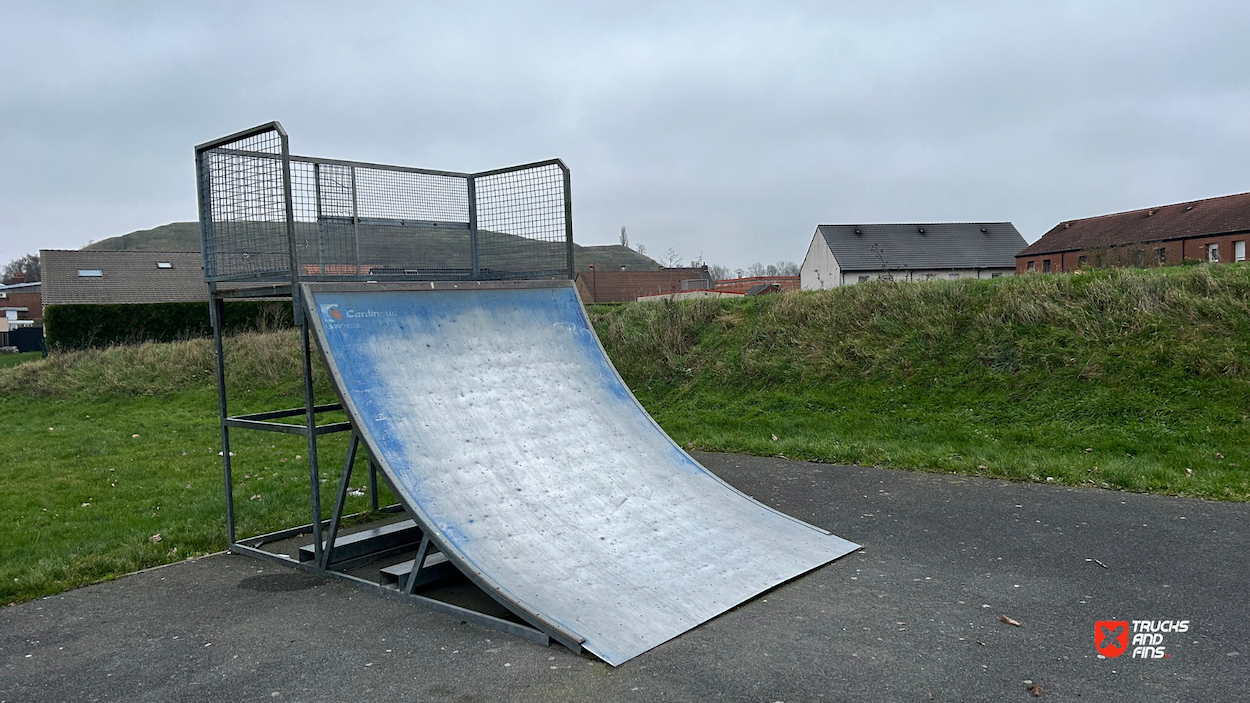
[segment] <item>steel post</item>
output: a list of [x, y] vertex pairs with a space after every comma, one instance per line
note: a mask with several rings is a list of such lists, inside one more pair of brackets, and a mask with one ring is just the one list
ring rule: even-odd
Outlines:
[[228, 415], [225, 372], [223, 336], [224, 312], [224, 301], [212, 294], [216, 290], [210, 291], [210, 318], [213, 329], [216, 361], [216, 378], [218, 394], [220, 437], [221, 437], [224, 491], [226, 510], [227, 546], [234, 546], [236, 537], [233, 500], [231, 459], [229, 437], [229, 428], [225, 421]]

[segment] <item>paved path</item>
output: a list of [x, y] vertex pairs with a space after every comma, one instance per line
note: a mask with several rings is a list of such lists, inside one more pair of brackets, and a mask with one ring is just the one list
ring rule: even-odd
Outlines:
[[[1043, 700], [1244, 701], [1250, 690], [1250, 506], [730, 455], [699, 455], [709, 468], [757, 499], [865, 545], [866, 549], [762, 596], [616, 669], [553, 645], [544, 648], [437, 614], [241, 557], [221, 556], [159, 569], [0, 611], [0, 701], [311, 701], [348, 699], [464, 703], [495, 701], [1032, 701], [1026, 681], [1043, 688]], [[1097, 658], [1092, 627], [1097, 619], [1190, 620], [1189, 633], [1164, 635], [1167, 659]], [[1000, 623], [999, 614], [1020, 621], [1023, 628]]]

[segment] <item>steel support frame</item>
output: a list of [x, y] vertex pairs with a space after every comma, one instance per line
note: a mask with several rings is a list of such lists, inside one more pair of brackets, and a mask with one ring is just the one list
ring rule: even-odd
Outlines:
[[[317, 425], [316, 414], [343, 409], [341, 403], [315, 404], [311, 332], [300, 290], [301, 270], [297, 254], [291, 169], [292, 159], [314, 163], [314, 187], [318, 193], [318, 278], [332, 281], [345, 277], [325, 275], [320, 210], [321, 164], [352, 166], [352, 224], [354, 229], [356, 276], [361, 281], [370, 273], [361, 270], [358, 227], [362, 220], [358, 208], [354, 169], [372, 164], [291, 156], [287, 134], [277, 121], [196, 146], [196, 165], [200, 196], [201, 248], [209, 252], [205, 224], [211, 220], [208, 190], [211, 186], [204, 167], [204, 151], [274, 129], [281, 137], [280, 154], [270, 154], [268, 158], [280, 159], [289, 261], [288, 276], [220, 276], [209, 282], [209, 304], [216, 360], [216, 374], [228, 551], [288, 566], [315, 575], [347, 581], [357, 587], [392, 598], [396, 598], [545, 645], [554, 639], [575, 652], [582, 652], [580, 639], [573, 639], [558, 626], [545, 627], [523, 613], [515, 613], [530, 624], [521, 624], [413, 593], [413, 587], [432, 546], [428, 529], [418, 521], [424, 535], [414, 565], [407, 581], [396, 590], [346, 573], [347, 564], [333, 564], [333, 544], [343, 520], [346, 494], [361, 441], [350, 422], [335, 422]], [[292, 302], [294, 321], [300, 331], [304, 398], [304, 407], [231, 416], [229, 412], [224, 345], [225, 304], [227, 300], [286, 299]], [[233, 465], [230, 444], [230, 429], [244, 429], [305, 435], [307, 439], [311, 523], [241, 539], [237, 536], [233, 495]], [[473, 174], [398, 167], [385, 167], [403, 171], [465, 178], [469, 203], [469, 223], [460, 223], [470, 234], [472, 250], [472, 277], [479, 280], [476, 178], [554, 164], [562, 170], [564, 188], [566, 273], [571, 280], [574, 275], [569, 169], [559, 158]], [[353, 432], [330, 519], [321, 519], [318, 437], [324, 434], [349, 431]], [[312, 533], [316, 558], [309, 563], [260, 548], [267, 543]], [[378, 508], [378, 465], [373, 456], [368, 456], [370, 504], [373, 511], [406, 512], [400, 504]], [[246, 289], [222, 290], [218, 282], [246, 281], [251, 285]], [[273, 421], [303, 416], [301, 425]], [[253, 157], [266, 155], [255, 152], [243, 152]], [[444, 228], [448, 223], [429, 223]]]
[[[223, 334], [226, 299], [249, 297], [218, 289], [210, 283], [210, 311], [216, 355], [216, 371], [224, 491], [226, 506], [228, 551], [277, 563], [319, 576], [343, 580], [364, 590], [405, 601], [547, 646], [554, 639], [575, 652], [581, 652], [580, 643], [529, 625], [514, 622], [424, 596], [405, 588], [394, 589], [362, 579], [339, 569], [351, 568], [351, 563], [333, 564], [333, 546], [343, 521], [363, 514], [344, 515], [345, 499], [361, 443], [359, 437], [353, 430], [332, 514], [328, 519], [320, 519], [321, 500], [317, 455], [317, 436], [331, 432], [352, 431], [350, 422], [316, 424], [316, 413], [341, 410], [341, 403], [315, 404], [312, 393], [312, 351], [307, 320], [300, 316], [305, 398], [305, 407], [229, 416]], [[308, 437], [311, 523], [241, 539], [237, 538], [234, 509], [230, 433], [231, 428], [304, 435]], [[310, 562], [302, 562], [287, 555], [261, 549], [262, 545], [299, 536], [312, 534], [316, 558]], [[378, 508], [377, 464], [368, 456], [371, 509], [394, 513], [405, 512], [401, 504]], [[431, 551], [427, 534], [422, 541], [423, 548], [407, 585], [415, 584], [415, 574]], [[269, 420], [302, 416], [303, 425], [278, 423]]]

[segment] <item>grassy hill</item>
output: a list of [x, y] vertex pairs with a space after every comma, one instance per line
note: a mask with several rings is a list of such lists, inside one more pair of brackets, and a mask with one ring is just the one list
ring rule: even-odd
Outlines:
[[[90, 250], [200, 251], [199, 223], [195, 222], [175, 222], [146, 230], [141, 230], [95, 242], [83, 248]], [[654, 270], [660, 266], [655, 260], [621, 245], [583, 246], [574, 243], [574, 267], [579, 271], [587, 270], [591, 263], [601, 270], [619, 270], [623, 266], [628, 270]]]
[[877, 282], [834, 290], [724, 301], [624, 305], [592, 312], [601, 340], [627, 382], [664, 428], [687, 447], [950, 472], [1250, 501], [1250, 265], [1239, 264], [1135, 270], [1115, 269], [1074, 274], [916, 284]]
[[113, 251], [130, 250], [153, 251], [200, 251], [200, 234], [198, 222], [174, 222], [150, 229], [137, 231], [101, 240], [83, 247], [84, 250], [98, 250]]

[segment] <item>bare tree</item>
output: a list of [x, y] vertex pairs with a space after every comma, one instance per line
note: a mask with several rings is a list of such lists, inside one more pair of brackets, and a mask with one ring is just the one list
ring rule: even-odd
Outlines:
[[629, 240], [625, 226], [622, 226], [620, 233], [620, 245], [624, 247], [629, 248]]
[[732, 273], [729, 268], [718, 264], [711, 264], [709, 267], [709, 272], [714, 281], [729, 279]]
[[645, 245], [639, 243], [635, 250], [638, 254], [645, 255], [646, 249]]
[[675, 268], [680, 266], [682, 258], [680, 252], [671, 247], [665, 251], [659, 262], [664, 266], [670, 268]]
[[6, 264], [0, 274], [0, 282], [7, 285], [12, 283], [19, 273], [24, 277], [24, 282], [35, 282], [41, 280], [40, 258], [38, 254], [27, 254]]
[[[745, 270], [745, 275], [751, 277], [761, 277], [796, 276], [800, 275], [800, 269], [799, 265], [789, 261], [781, 261], [774, 264], [765, 264], [758, 262], [752, 264]], [[739, 277], [743, 277], [742, 269], [739, 269]]]

